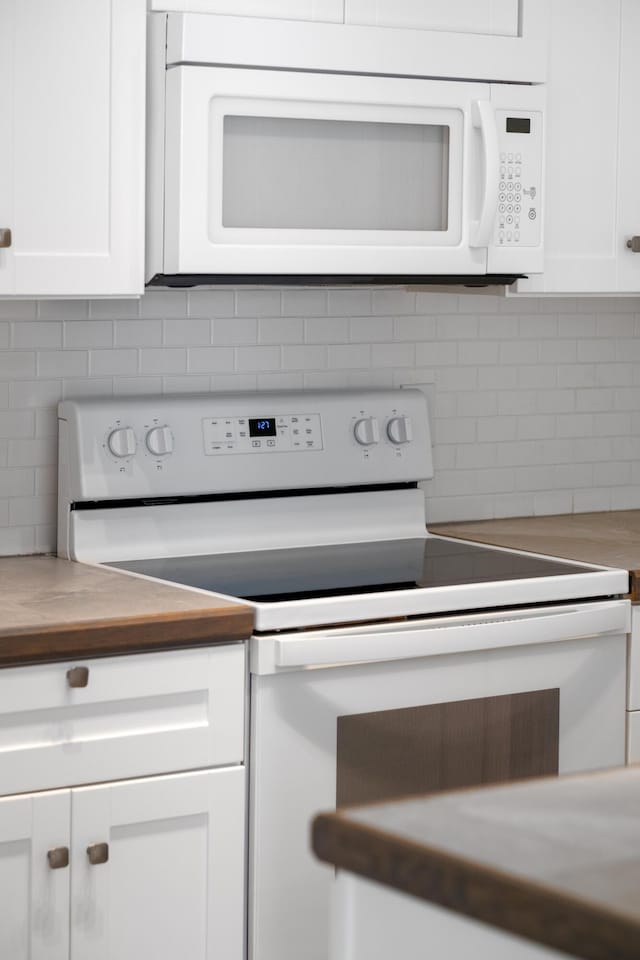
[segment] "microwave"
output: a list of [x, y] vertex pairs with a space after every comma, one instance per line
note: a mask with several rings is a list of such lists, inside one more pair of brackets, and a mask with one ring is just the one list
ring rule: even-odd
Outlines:
[[[308, 31], [319, 26], [200, 15], [151, 15], [147, 268], [148, 284], [183, 286], [216, 283], [506, 283], [543, 269], [544, 84], [471, 81], [319, 69], [323, 58], [316, 45], [311, 68], [272, 65], [279, 60], [272, 41], [268, 58], [259, 56], [261, 25], [276, 34], [298, 28]], [[222, 21], [234, 21], [236, 44], [219, 42]]]

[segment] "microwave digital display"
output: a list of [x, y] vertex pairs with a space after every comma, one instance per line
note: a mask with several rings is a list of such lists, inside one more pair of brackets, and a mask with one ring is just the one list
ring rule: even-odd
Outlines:
[[506, 117], [506, 132], [510, 133], [531, 134], [531, 122], [530, 118], [526, 118]]

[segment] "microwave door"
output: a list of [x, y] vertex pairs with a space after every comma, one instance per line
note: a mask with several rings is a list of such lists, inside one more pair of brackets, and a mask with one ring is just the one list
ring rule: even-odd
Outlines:
[[490, 101], [489, 84], [232, 69], [184, 65], [167, 73], [164, 246], [164, 274], [407, 275], [486, 274], [488, 249], [471, 236], [482, 202], [478, 180], [478, 158], [487, 153], [487, 135], [474, 126], [474, 103]]

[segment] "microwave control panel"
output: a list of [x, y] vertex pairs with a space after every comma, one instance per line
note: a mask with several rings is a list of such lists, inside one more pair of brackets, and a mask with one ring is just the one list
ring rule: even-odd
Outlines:
[[543, 162], [542, 139], [542, 113], [537, 111], [520, 111], [496, 110], [499, 157], [498, 202], [493, 242], [496, 247], [508, 248], [537, 247], [541, 242], [542, 206], [541, 186]]

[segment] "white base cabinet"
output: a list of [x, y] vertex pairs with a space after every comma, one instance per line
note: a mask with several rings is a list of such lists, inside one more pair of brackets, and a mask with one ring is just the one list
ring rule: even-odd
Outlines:
[[[245, 649], [240, 643], [210, 648], [87, 661], [86, 686], [70, 686], [82, 667], [56, 664], [0, 670], [0, 693], [3, 699], [1, 753], [13, 758], [8, 783], [0, 770], [0, 790], [6, 793], [20, 782], [38, 782], [37, 767], [47, 772], [52, 787], [65, 777], [68, 788], [0, 797], [0, 958], [8, 960], [166, 960], [243, 960], [245, 951], [246, 770], [244, 760]], [[94, 780], [100, 780], [100, 743], [112, 739], [114, 748], [103, 759], [102, 778], [119, 769], [134, 777], [136, 765], [146, 777], [82, 786], [86, 764]], [[148, 776], [150, 769], [168, 775]]]
[[627, 710], [627, 764], [640, 763], [640, 606], [636, 604], [631, 606], [631, 632], [628, 643], [628, 663]]
[[0, 217], [0, 229], [11, 230], [11, 246], [0, 248], [0, 295], [44, 297], [138, 296], [143, 293], [144, 223], [145, 73], [146, 0], [0, 0]]
[[567, 954], [531, 942], [404, 893], [343, 871], [338, 873], [334, 894], [332, 942], [329, 960], [409, 960], [468, 960], [472, 955], [475, 960], [566, 960]]

